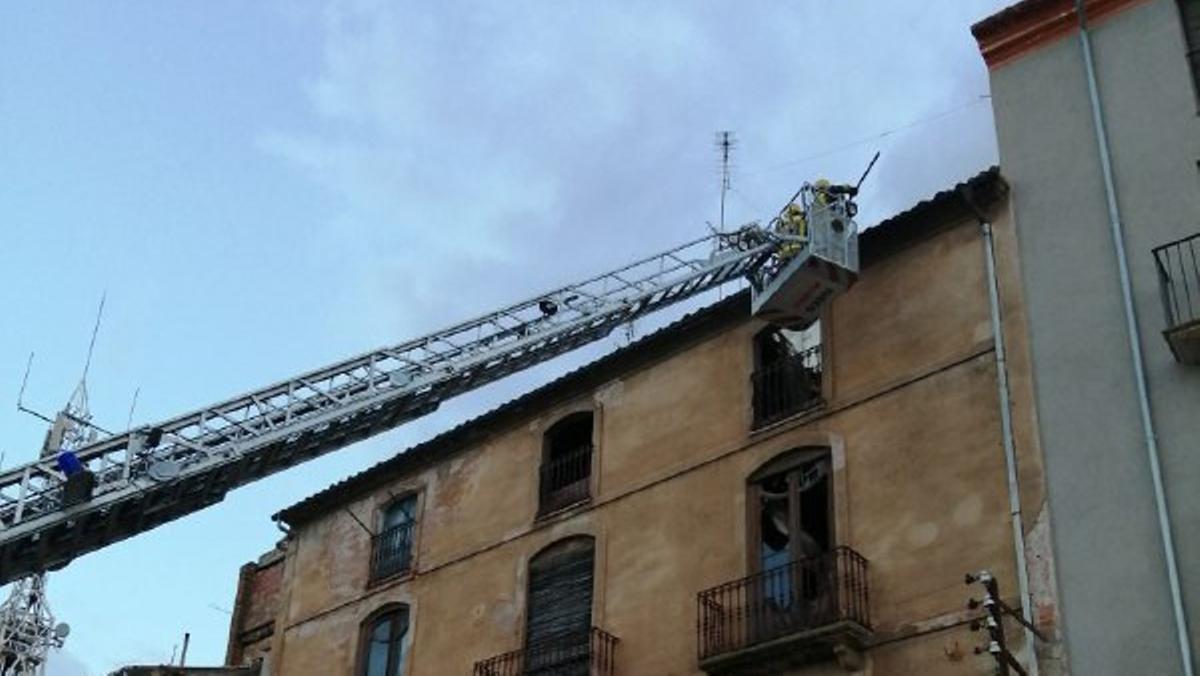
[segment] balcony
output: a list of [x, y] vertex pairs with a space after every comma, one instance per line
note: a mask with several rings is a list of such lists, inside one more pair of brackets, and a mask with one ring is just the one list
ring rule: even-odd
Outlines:
[[1200, 233], [1153, 249], [1167, 324], [1164, 335], [1177, 361], [1185, 364], [1200, 365], [1200, 250]]
[[561, 639], [492, 657], [475, 663], [472, 676], [612, 676], [615, 672], [615, 650], [619, 639], [600, 629], [593, 627], [586, 636], [581, 636], [577, 639]]
[[590, 497], [590, 478], [593, 450], [591, 446], [587, 445], [543, 462], [540, 468], [539, 495], [539, 515], [547, 514], [586, 500]]
[[701, 592], [698, 596], [698, 643], [700, 668], [712, 675], [736, 675], [773, 673], [811, 663], [837, 659], [845, 665], [856, 658], [871, 636], [867, 576], [868, 562], [849, 547], [839, 547], [829, 554], [800, 560]]
[[787, 357], [759, 369], [752, 375], [754, 423], [755, 428], [763, 427], [819, 405], [822, 401], [821, 381], [822, 377], [822, 347], [818, 345]]
[[412, 560], [412, 539], [414, 523], [408, 522], [378, 533], [372, 537], [372, 547], [370, 573], [370, 582], [373, 583], [409, 572]]

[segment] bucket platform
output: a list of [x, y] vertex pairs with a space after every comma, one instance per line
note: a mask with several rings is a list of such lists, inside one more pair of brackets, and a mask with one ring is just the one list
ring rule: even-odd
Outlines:
[[781, 235], [786, 240], [794, 240], [795, 244], [785, 244], [776, 260], [764, 270], [760, 280], [752, 287], [752, 314], [774, 325], [797, 330], [807, 328], [819, 318], [822, 310], [833, 298], [849, 289], [857, 279], [859, 270], [858, 233], [853, 217], [855, 211], [852, 200], [840, 196], [826, 205], [809, 204], [806, 210], [805, 232], [798, 235]]

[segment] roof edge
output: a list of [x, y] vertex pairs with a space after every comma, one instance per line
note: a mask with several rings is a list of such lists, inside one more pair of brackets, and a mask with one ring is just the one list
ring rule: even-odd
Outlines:
[[[638, 340], [495, 408], [344, 479], [277, 512], [273, 517], [295, 527], [319, 517], [324, 506], [342, 504], [394, 480], [397, 476], [422, 469], [485, 439], [498, 430], [529, 415], [531, 411], [584, 393], [617, 377], [677, 353], [749, 317], [749, 292], [744, 290], [692, 313]], [[860, 237], [861, 262], [865, 268], [934, 234], [975, 216], [959, 194], [966, 189], [980, 208], [989, 209], [1008, 194], [1009, 188], [996, 165], [991, 167], [900, 212], [863, 231]]]
[[[976, 39], [982, 56], [989, 69], [994, 69], [1072, 33], [1077, 29], [1079, 20], [1074, 0], [1023, 0], [974, 24], [970, 30]], [[1096, 24], [1104, 19], [1137, 5], [1143, 4], [1149, 0], [1085, 0], [1085, 13], [1089, 24]]]

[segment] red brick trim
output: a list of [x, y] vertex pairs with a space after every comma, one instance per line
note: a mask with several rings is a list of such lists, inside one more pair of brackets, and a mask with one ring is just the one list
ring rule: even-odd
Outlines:
[[[971, 30], [977, 41], [982, 55], [989, 68], [994, 69], [1075, 31], [1078, 21], [1074, 0], [1024, 0], [975, 24]], [[1089, 25], [1149, 0], [1086, 0], [1085, 8]]]

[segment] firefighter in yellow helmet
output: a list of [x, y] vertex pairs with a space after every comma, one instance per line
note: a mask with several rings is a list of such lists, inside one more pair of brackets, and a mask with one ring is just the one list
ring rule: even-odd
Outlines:
[[822, 207], [830, 204], [835, 200], [830, 190], [833, 184], [828, 180], [823, 178], [815, 181], [813, 185], [814, 189], [814, 203]]
[[[807, 221], [803, 207], [795, 201], [787, 205], [779, 218], [778, 232], [783, 235], [802, 238], [807, 237]], [[798, 242], [786, 242], [780, 249], [779, 255], [784, 261], [789, 259], [799, 252], [802, 245]]]

